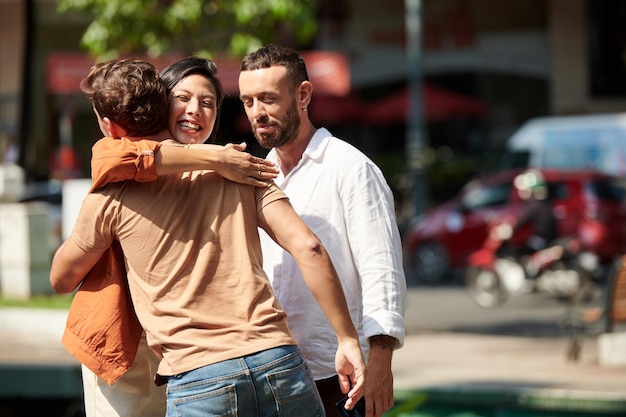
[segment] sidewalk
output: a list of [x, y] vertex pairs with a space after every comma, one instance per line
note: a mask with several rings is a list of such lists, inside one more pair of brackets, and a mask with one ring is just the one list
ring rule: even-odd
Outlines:
[[[594, 402], [604, 407], [620, 407], [626, 416], [626, 368], [608, 368], [597, 365], [597, 349], [594, 338], [586, 340], [579, 363], [567, 362], [566, 356], [567, 338], [536, 338], [480, 335], [464, 333], [409, 333], [403, 348], [395, 352], [393, 364], [396, 390], [400, 393], [426, 392], [455, 397], [470, 395], [474, 398], [487, 393], [493, 401], [509, 396], [533, 398], [537, 401], [567, 400], [569, 404]], [[67, 378], [73, 379], [62, 389], [67, 395], [73, 388], [80, 397], [80, 376], [78, 364], [63, 348], [60, 342], [67, 311], [11, 308], [1, 308], [0, 313], [0, 368], [5, 373], [7, 369], [17, 370], [21, 367], [48, 367], [67, 370]], [[0, 398], [22, 390], [13, 379], [10, 383], [0, 384]], [[58, 387], [38, 381], [52, 393]], [[25, 381], [24, 387], [32, 387], [32, 383]]]
[[428, 388], [446, 386], [462, 387], [535, 390], [540, 389], [583, 391], [591, 393], [614, 393], [626, 399], [626, 368], [614, 368], [600, 367], [597, 363], [597, 347], [593, 339], [585, 340], [581, 358], [577, 364], [566, 360], [567, 338], [534, 338], [453, 333], [408, 335], [404, 348], [394, 353], [394, 380], [396, 389]]
[[616, 368], [598, 366], [598, 352], [595, 339], [585, 340], [580, 361], [575, 364], [566, 360], [567, 338], [539, 338], [496, 336], [456, 333], [426, 333], [409, 335], [404, 348], [394, 353], [394, 385], [396, 389], [396, 408], [402, 407], [404, 403], [412, 404], [408, 410], [414, 410], [411, 416], [453, 416], [457, 415], [480, 416], [562, 416], [571, 415], [581, 417], [626, 415], [626, 367]]

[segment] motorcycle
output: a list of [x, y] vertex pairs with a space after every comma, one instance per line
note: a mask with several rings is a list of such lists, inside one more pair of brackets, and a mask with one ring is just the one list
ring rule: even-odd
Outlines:
[[593, 274], [598, 266], [598, 257], [584, 248], [581, 239], [574, 237], [561, 238], [546, 248], [527, 255], [521, 253], [520, 249], [507, 244], [512, 233], [512, 227], [504, 223], [491, 227], [487, 238], [480, 249], [469, 256], [465, 279], [466, 290], [473, 301], [482, 307], [493, 308], [500, 306], [510, 298], [529, 292], [534, 292], [547, 295], [568, 303], [587, 301], [593, 294], [594, 283]]

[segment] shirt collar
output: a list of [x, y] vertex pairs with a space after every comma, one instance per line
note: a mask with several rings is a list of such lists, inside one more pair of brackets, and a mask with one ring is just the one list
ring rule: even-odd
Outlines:
[[[322, 157], [327, 146], [328, 141], [324, 140], [332, 136], [330, 132], [325, 128], [318, 128], [314, 134], [303, 153], [301, 160], [307, 159], [316, 160]], [[277, 156], [275, 149], [273, 147], [270, 151], [266, 157], [266, 159], [275, 163], [279, 162]], [[300, 165], [300, 162], [297, 164]]]
[[330, 132], [325, 128], [319, 128], [315, 133], [311, 139], [304, 152], [302, 159], [307, 158], [314, 160], [319, 159], [322, 157], [329, 141], [325, 140], [331, 136]]

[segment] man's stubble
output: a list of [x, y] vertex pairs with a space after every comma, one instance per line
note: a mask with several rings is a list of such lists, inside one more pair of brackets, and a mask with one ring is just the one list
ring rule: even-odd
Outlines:
[[277, 121], [276, 131], [271, 134], [257, 134], [253, 124], [252, 130], [255, 137], [262, 148], [266, 149], [279, 148], [295, 139], [300, 126], [300, 120], [297, 106], [294, 99], [294, 101], [288, 109], [283, 119]]

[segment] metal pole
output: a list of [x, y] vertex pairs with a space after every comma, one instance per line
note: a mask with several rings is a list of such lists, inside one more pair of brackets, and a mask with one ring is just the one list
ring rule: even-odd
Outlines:
[[426, 209], [427, 187], [425, 175], [425, 130], [423, 124], [421, 66], [421, 0], [405, 0], [407, 41], [407, 81], [409, 92], [409, 110], [407, 118], [406, 148], [407, 162], [410, 178], [414, 214], [422, 214]]

